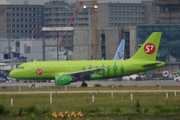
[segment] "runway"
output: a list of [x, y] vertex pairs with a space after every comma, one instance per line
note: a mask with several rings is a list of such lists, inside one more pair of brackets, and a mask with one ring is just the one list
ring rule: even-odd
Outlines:
[[[105, 80], [95, 80], [93, 81], [86, 81], [86, 83], [87, 83], [89, 87], [93, 87], [96, 84], [100, 84], [102, 86], [112, 86], [110, 85], [119, 86], [155, 86], [159, 85], [164, 86], [180, 86], [180, 82], [179, 82], [172, 80], [164, 80], [148, 81], [121, 81]], [[0, 87], [14, 88], [15, 87], [31, 87], [32, 84], [30, 83], [25, 83], [21, 81], [20, 82], [10, 83], [0, 83]], [[50, 83], [46, 82], [48, 83], [35, 83], [35, 86], [38, 87], [54, 87], [56, 86], [55, 83]], [[82, 82], [77, 82], [73, 83], [69, 84], [71, 85], [67, 85], [67, 87], [78, 87], [80, 86]]]

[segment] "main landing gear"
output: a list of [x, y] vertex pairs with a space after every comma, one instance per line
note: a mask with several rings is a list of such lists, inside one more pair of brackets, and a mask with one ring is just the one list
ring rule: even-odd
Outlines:
[[88, 86], [87, 83], [83, 82], [82, 81], [81, 87], [87, 87]]

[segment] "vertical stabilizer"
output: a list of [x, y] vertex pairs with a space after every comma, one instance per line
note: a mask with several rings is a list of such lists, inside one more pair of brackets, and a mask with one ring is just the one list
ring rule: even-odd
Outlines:
[[159, 46], [161, 38], [162, 32], [153, 32], [143, 44], [135, 54], [129, 59], [140, 59], [154, 61], [156, 60], [156, 58]]
[[124, 60], [124, 53], [125, 41], [126, 40], [122, 39], [120, 44], [113, 59], [114, 60]]

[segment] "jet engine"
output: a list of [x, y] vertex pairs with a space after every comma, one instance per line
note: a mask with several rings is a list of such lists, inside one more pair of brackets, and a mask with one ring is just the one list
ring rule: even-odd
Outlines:
[[72, 79], [71, 76], [56, 76], [55, 79], [55, 85], [66, 85], [70, 84]]

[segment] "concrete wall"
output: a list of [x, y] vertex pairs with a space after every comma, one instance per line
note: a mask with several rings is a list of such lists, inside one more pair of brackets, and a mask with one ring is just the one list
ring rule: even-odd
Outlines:
[[106, 59], [113, 59], [114, 55], [115, 57], [115, 52], [116, 52], [119, 45], [120, 37], [120, 31], [119, 33], [120, 29], [117, 27], [103, 27], [100, 29], [103, 29], [105, 34], [105, 38], [106, 42], [105, 40], [106, 52]]
[[138, 48], [137, 47], [136, 33], [136, 27], [131, 27], [130, 32], [130, 57], [132, 57], [134, 55]]
[[[120, 38], [120, 29], [117, 27], [99, 27], [98, 31], [99, 37], [99, 44], [98, 51], [99, 59], [101, 59], [101, 37], [100, 37], [103, 32], [105, 34], [105, 38], [106, 54], [106, 59], [113, 59], [114, 56], [117, 49], [119, 45]], [[74, 60], [87, 60], [88, 58], [88, 49], [89, 37], [88, 28], [77, 28], [77, 26], [74, 30], [74, 46], [73, 50], [74, 56]]]
[[75, 29], [74, 27], [74, 45], [73, 50], [74, 56], [74, 60], [87, 60], [88, 58], [89, 49], [88, 51], [89, 36], [88, 29], [87, 27], [81, 28], [76, 27]]
[[99, 3], [98, 12], [98, 26], [100, 27], [109, 26], [109, 8], [107, 3], [101, 3], [100, 5]]

